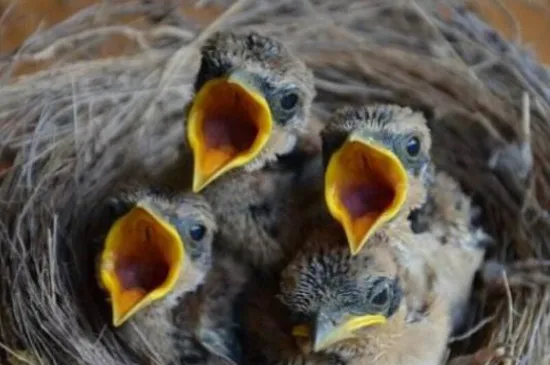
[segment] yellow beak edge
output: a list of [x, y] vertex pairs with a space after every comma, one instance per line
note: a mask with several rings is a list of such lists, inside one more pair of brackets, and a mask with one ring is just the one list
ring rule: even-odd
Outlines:
[[243, 166], [253, 160], [262, 150], [270, 138], [273, 122], [270, 108], [263, 94], [240, 78], [231, 75], [226, 78], [220, 78], [208, 81], [199, 91], [194, 100], [188, 116], [187, 137], [194, 156], [193, 192], [199, 192], [216, 179], [232, 169]]
[[108, 232], [100, 259], [99, 268], [100, 284], [109, 294], [112, 310], [112, 322], [115, 327], [120, 326], [136, 313], [153, 302], [166, 296], [173, 288], [179, 276], [182, 266], [184, 254], [184, 245], [177, 231], [174, 227], [151, 210], [145, 206], [138, 204], [125, 215], [118, 219]]
[[336, 343], [347, 339], [356, 337], [355, 332], [359, 329], [379, 324], [383, 324], [387, 322], [387, 318], [382, 315], [370, 315], [356, 316], [352, 316], [340, 326], [333, 326], [329, 324], [323, 324], [317, 323], [314, 328], [304, 324], [295, 326], [292, 331], [293, 336], [303, 338], [309, 338], [313, 343], [313, 347], [314, 351], [320, 351]]
[[408, 178], [406, 170], [399, 159], [394, 153], [382, 146], [370, 141], [366, 141], [352, 135], [331, 157], [325, 173], [325, 201], [331, 214], [344, 228], [351, 252], [354, 256], [360, 251], [370, 237], [381, 225], [394, 217], [400, 210], [406, 199], [408, 187]]

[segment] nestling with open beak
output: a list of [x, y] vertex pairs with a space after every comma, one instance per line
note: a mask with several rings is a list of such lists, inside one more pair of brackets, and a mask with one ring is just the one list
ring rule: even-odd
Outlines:
[[[459, 316], [466, 299], [469, 295], [473, 276], [481, 263], [484, 251], [481, 246], [486, 237], [482, 231], [469, 224], [474, 215], [469, 200], [451, 178], [441, 173], [435, 174], [430, 161], [431, 138], [426, 120], [421, 114], [397, 105], [376, 105], [356, 108], [344, 108], [336, 112], [322, 133], [324, 162], [326, 166], [325, 177], [325, 197], [330, 213], [344, 227], [352, 254], [359, 252], [373, 233], [379, 231], [388, 236], [405, 271], [407, 285], [405, 298], [409, 306], [411, 319], [422, 312], [432, 294], [446, 297], [453, 317]], [[408, 218], [411, 212], [416, 209], [413, 227], [421, 217], [425, 217], [430, 227], [422, 232], [414, 231]], [[430, 199], [426, 205], [428, 195]]]
[[303, 353], [290, 359], [282, 359], [279, 364], [335, 364], [439, 365], [445, 350], [449, 329], [449, 320], [444, 301], [433, 300], [423, 321], [410, 323], [407, 319], [407, 308], [402, 299], [403, 295], [401, 269], [393, 251], [383, 235], [374, 233], [365, 247], [355, 255], [350, 254], [344, 233], [327, 235], [327, 231], [318, 231], [304, 248], [282, 272], [280, 300], [289, 308], [296, 323], [292, 333], [302, 343]]
[[238, 252], [258, 268], [279, 261], [284, 255], [284, 249], [276, 238], [280, 228], [278, 220], [281, 214], [288, 214], [286, 200], [292, 190], [294, 171], [277, 166], [277, 158], [292, 151], [300, 134], [305, 131], [311, 103], [315, 93], [312, 72], [280, 42], [253, 32], [240, 34], [228, 32], [216, 34], [206, 41], [201, 50], [202, 58], [195, 85], [196, 94], [188, 108], [186, 123], [187, 138], [193, 155], [193, 191], [202, 193], [212, 205], [227, 249]]
[[336, 111], [322, 132], [323, 146], [323, 157], [325, 165], [325, 200], [330, 213], [344, 228], [352, 254], [357, 254], [376, 230], [387, 223], [399, 217], [405, 219], [411, 210], [425, 203], [431, 142], [430, 134], [424, 117], [408, 108], [403, 108], [396, 105], [375, 105], [356, 108], [347, 107]]
[[141, 356], [167, 362], [177, 360], [180, 356], [180, 346], [174, 339], [179, 330], [174, 323], [174, 315], [184, 296], [194, 292], [203, 282], [212, 265], [212, 242], [218, 229], [208, 204], [202, 197], [191, 194], [178, 195], [156, 189], [129, 189], [109, 200], [108, 204], [113, 221], [106, 235], [97, 268], [98, 278], [110, 301], [113, 324], [124, 341]]

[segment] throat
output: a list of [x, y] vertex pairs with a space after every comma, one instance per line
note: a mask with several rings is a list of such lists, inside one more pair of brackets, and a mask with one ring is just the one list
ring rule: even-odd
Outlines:
[[116, 269], [117, 276], [125, 289], [141, 289], [147, 292], [149, 292], [162, 285], [168, 275], [169, 269], [165, 262], [157, 262], [153, 263], [149, 262], [144, 263], [140, 258], [134, 258], [128, 257], [119, 260]]
[[392, 189], [384, 186], [372, 184], [362, 184], [357, 186], [349, 187], [343, 190], [341, 194], [341, 200], [353, 220], [369, 214], [382, 212], [389, 207], [393, 199], [394, 194]]

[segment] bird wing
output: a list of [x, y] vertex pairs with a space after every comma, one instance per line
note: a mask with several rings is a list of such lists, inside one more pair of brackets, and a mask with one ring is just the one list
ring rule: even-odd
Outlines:
[[482, 263], [486, 246], [490, 238], [475, 222], [479, 213], [472, 204], [470, 199], [460, 188], [457, 182], [443, 172], [437, 172], [428, 193], [428, 202], [411, 217], [411, 225], [417, 233], [415, 249], [421, 251], [429, 264], [433, 269], [436, 277], [435, 292], [448, 298], [454, 320], [455, 326], [459, 325], [469, 296], [474, 275]]

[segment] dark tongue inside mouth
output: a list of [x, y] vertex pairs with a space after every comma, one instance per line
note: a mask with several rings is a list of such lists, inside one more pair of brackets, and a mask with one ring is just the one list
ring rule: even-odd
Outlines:
[[116, 266], [116, 272], [121, 284], [124, 289], [134, 289], [139, 288], [145, 291], [151, 291], [160, 286], [166, 279], [168, 275], [169, 269], [168, 265], [164, 261], [144, 262], [142, 258], [128, 257], [120, 259]]
[[393, 188], [380, 184], [362, 184], [343, 189], [340, 198], [349, 215], [350, 215], [353, 220], [368, 214], [381, 213], [390, 206], [394, 196]]
[[243, 151], [251, 147], [258, 132], [257, 127], [252, 123], [243, 122], [228, 118], [214, 118], [206, 121], [203, 128], [206, 144], [211, 148], [218, 148], [220, 149], [227, 146], [239, 151]]

